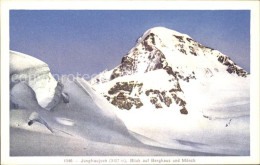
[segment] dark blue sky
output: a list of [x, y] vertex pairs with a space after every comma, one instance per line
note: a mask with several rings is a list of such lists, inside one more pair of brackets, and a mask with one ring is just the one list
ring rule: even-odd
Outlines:
[[65, 10], [61, 11], [49, 10], [10, 10], [10, 49], [31, 55], [46, 62], [51, 69], [52, 73], [75, 74], [78, 72], [82, 74], [91, 74], [98, 73], [106, 69], [111, 69], [120, 63], [121, 59], [135, 44], [136, 39], [142, 35], [147, 29], [158, 26], [163, 26], [189, 35], [202, 44], [216, 49], [229, 56], [239, 65], [250, 72], [250, 11], [246, 10], [174, 10], [168, 11], [156, 10], [152, 11], [136, 10], [121, 11], [105, 10]]

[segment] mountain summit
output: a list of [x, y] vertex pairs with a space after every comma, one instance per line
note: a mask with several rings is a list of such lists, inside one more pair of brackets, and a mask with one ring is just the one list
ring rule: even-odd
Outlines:
[[151, 104], [157, 109], [171, 107], [174, 109], [179, 109], [182, 114], [188, 114], [187, 103], [185, 96], [186, 95], [183, 89], [187, 86], [186, 84], [192, 81], [203, 83], [213, 77], [223, 79], [220, 81], [229, 81], [230, 79], [237, 78], [246, 79], [249, 74], [243, 69], [234, 63], [229, 57], [214, 49], [204, 46], [193, 39], [189, 36], [163, 27], [156, 27], [148, 30], [138, 39], [136, 45], [123, 57], [121, 62], [118, 66], [111, 70], [102, 72], [91, 80], [90, 81], [94, 88], [100, 92], [111, 103], [121, 109], [125, 109], [130, 110], [135, 106], [137, 109]]

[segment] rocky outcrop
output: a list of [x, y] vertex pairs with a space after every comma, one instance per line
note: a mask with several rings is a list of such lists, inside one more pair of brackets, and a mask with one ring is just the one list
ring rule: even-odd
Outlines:
[[174, 101], [176, 105], [180, 105], [178, 106], [182, 107], [180, 111], [183, 114], [188, 114], [188, 112], [185, 106], [186, 106], [186, 102], [177, 95], [176, 92], [181, 92], [181, 90], [180, 88], [174, 89], [174, 88], [168, 91], [162, 91], [150, 89], [145, 92], [146, 96], [150, 98], [150, 102], [158, 109], [159, 108], [163, 108], [162, 105], [163, 104], [164, 104], [168, 107], [170, 107], [170, 106], [173, 102]]
[[112, 95], [115, 94], [119, 93], [120, 91], [127, 92], [129, 94], [131, 94], [134, 88], [138, 88], [138, 94], [141, 94], [142, 90], [141, 92], [141, 89], [143, 85], [142, 83], [139, 83], [132, 81], [128, 82], [117, 82], [108, 92], [108, 94]]
[[62, 92], [62, 98], [64, 103], [69, 103], [69, 98], [70, 100], [69, 94], [65, 92]]
[[136, 108], [139, 108], [143, 106], [143, 104], [140, 99], [141, 98], [133, 98], [129, 96], [124, 96], [124, 98], [119, 98], [118, 96], [114, 96], [111, 101], [112, 104], [116, 106], [120, 109], [124, 109], [129, 110], [133, 107], [134, 104]]
[[143, 104], [140, 99], [139, 97], [142, 92], [142, 88], [143, 84], [137, 82], [131, 81], [129, 82], [118, 82], [108, 91], [108, 95], [104, 95], [105, 98], [114, 105], [121, 109], [124, 109], [129, 110], [135, 105], [136, 108], [139, 108], [143, 106]]
[[246, 77], [248, 74], [248, 72], [247, 72], [243, 69], [235, 64], [229, 57], [222, 55], [221, 54], [218, 58], [218, 61], [224, 65], [227, 66], [227, 69], [225, 70], [231, 74], [233, 73], [238, 75], [239, 76]]
[[188, 112], [185, 107], [180, 110], [181, 114], [183, 114], [187, 115], [188, 113]]

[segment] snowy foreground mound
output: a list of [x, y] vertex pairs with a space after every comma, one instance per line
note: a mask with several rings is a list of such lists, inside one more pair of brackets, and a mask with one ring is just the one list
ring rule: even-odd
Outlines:
[[[175, 31], [160, 27], [147, 30], [143, 36], [138, 39], [136, 45], [122, 60], [121, 64], [112, 70], [103, 72], [89, 82], [79, 77], [70, 78], [64, 77], [57, 82], [51, 75], [47, 64], [27, 55], [10, 51], [10, 79], [16, 81], [10, 81], [10, 99], [11, 103], [10, 118], [10, 152], [11, 156], [34, 155], [92, 155], [96, 156], [107, 155], [151, 156], [156, 155], [180, 156], [237, 155], [250, 155], [250, 95], [249, 88], [250, 76], [247, 72], [237, 65], [227, 56], [214, 49], [203, 46], [188, 36]], [[16, 79], [17, 75], [24, 75], [26, 80]], [[37, 75], [35, 79], [29, 79], [30, 75]]]

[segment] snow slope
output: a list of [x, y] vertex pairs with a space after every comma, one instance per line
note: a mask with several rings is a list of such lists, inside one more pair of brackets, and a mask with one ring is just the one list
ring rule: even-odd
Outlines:
[[[128, 129], [161, 143], [159, 144], [150, 144], [167, 148], [181, 149], [204, 152], [215, 153], [221, 153], [229, 155], [250, 155], [250, 102], [248, 90], [241, 90], [241, 87], [230, 83], [228, 87], [219, 86], [218, 82], [209, 86], [198, 86], [195, 81], [191, 84], [183, 82], [182, 86], [187, 85], [184, 91], [187, 104], [187, 109], [189, 109], [189, 114], [187, 115], [180, 114], [176, 109], [165, 107], [161, 109], [157, 109], [152, 106], [145, 106], [138, 109], [131, 109], [130, 111], [118, 110], [116, 112], [126, 125]], [[216, 96], [224, 93], [229, 93], [229, 95]]]

